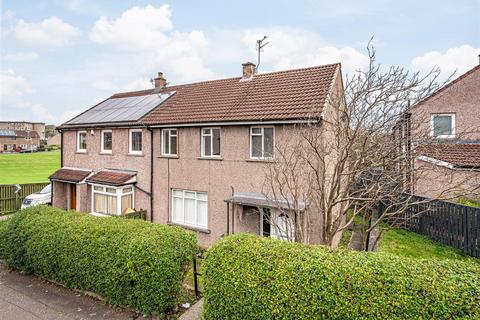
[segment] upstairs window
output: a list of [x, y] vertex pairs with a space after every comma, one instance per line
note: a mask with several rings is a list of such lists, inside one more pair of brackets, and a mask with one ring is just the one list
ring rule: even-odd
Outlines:
[[131, 129], [129, 132], [129, 154], [140, 155], [142, 154], [142, 129]]
[[220, 128], [202, 128], [201, 134], [202, 138], [201, 143], [201, 157], [220, 157]]
[[176, 156], [178, 155], [177, 146], [177, 129], [163, 129], [162, 132], [162, 155], [167, 156]]
[[433, 114], [431, 120], [431, 135], [436, 138], [455, 138], [455, 114]]
[[251, 127], [250, 136], [250, 157], [253, 159], [272, 159], [274, 156], [274, 127]]
[[110, 130], [102, 130], [101, 137], [101, 152], [104, 153], [112, 153], [112, 131]]
[[86, 140], [87, 132], [85, 131], [77, 131], [77, 152], [86, 152], [87, 147]]

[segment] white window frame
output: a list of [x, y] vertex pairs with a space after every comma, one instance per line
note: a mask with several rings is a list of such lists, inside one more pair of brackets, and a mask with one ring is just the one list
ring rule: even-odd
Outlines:
[[[250, 129], [250, 159], [261, 160], [269, 160], [274, 159], [275, 153], [275, 127], [273, 126], [251, 126]], [[272, 128], [273, 130], [273, 147], [272, 151], [273, 153], [271, 157], [266, 157], [264, 156], [265, 150], [264, 141], [265, 143], [264, 133], [264, 129], [266, 128]], [[253, 136], [261, 136], [262, 138], [262, 156], [258, 157], [254, 157], [253, 154]], [[253, 129], [261, 129], [261, 133], [259, 134], [255, 134], [253, 133]]]
[[[201, 128], [201, 157], [208, 158], [220, 158], [221, 156], [221, 128], [219, 127], [205, 127]], [[220, 138], [220, 154], [218, 155], [213, 155], [213, 132], [214, 128], [219, 130]], [[210, 137], [210, 151], [211, 155], [206, 155], [205, 152], [205, 148], [204, 137]], [[210, 134], [204, 134], [203, 130], [210, 130]]]
[[[161, 155], [166, 156], [178, 156], [178, 147], [179, 149], [178, 141], [179, 143], [178, 136], [178, 129], [176, 128], [169, 128], [167, 129], [162, 129], [161, 132]], [[171, 139], [169, 142], [169, 153], [165, 152], [164, 148], [165, 144], [165, 133], [168, 132], [169, 132], [169, 137], [171, 138], [172, 136], [176, 137], [177, 142], [176, 147], [176, 153], [172, 153], [171, 146]], [[172, 135], [172, 131], [176, 131], [175, 135]]]
[[[142, 129], [130, 129], [129, 132], [129, 154], [134, 155], [142, 155], [143, 153], [143, 134]], [[131, 135], [135, 132], [140, 132], [142, 135], [142, 145], [141, 143], [142, 150], [132, 150], [133, 143], [132, 139], [133, 135]]]
[[[173, 223], [189, 227], [200, 229], [208, 229], [208, 211], [209, 207], [208, 202], [208, 192], [172, 188], [171, 190], [171, 203], [170, 216]], [[183, 216], [185, 217], [185, 193], [188, 192], [195, 193], [195, 219], [197, 222], [196, 224], [185, 223], [185, 219], [183, 221], [175, 220], [174, 213], [174, 198], [182, 199], [182, 206]], [[206, 202], [206, 225], [202, 225], [198, 224], [198, 201]], [[198, 197], [198, 193], [202, 193], [206, 194], [206, 200], [200, 199]], [[174, 194], [175, 191], [182, 192], [182, 197], [176, 196]], [[186, 197], [189, 199], [193, 199], [194, 198]]]
[[[94, 206], [95, 197], [95, 193], [112, 196], [116, 196], [116, 205], [117, 211], [115, 215], [118, 216], [122, 215], [121, 208], [121, 200], [123, 195], [132, 195], [132, 208], [136, 207], [135, 206], [135, 192], [134, 185], [131, 184], [118, 187], [114, 186], [98, 184], [91, 184], [91, 210], [92, 214], [99, 215], [108, 216], [112, 214], [100, 213], [94, 211], [95, 205]], [[108, 192], [106, 192], [106, 188], [110, 188], [115, 189], [115, 194]], [[133, 189], [129, 192], [123, 193], [123, 189], [129, 188]], [[101, 187], [104, 191], [95, 190], [95, 187]]]
[[[102, 130], [101, 133], [101, 153], [106, 154], [112, 154], [113, 148], [113, 134], [112, 130]], [[111, 133], [112, 135], [112, 149], [108, 150], [107, 151], [104, 147], [104, 134], [106, 133]]]
[[[431, 129], [430, 133], [431, 137], [436, 138], [442, 139], [455, 138], [455, 126], [456, 128], [455, 121], [455, 113], [440, 113], [436, 114], [432, 114], [430, 124], [431, 122]], [[435, 117], [439, 117], [440, 116], [447, 116], [451, 117], [452, 129], [452, 133], [449, 135], [441, 135], [435, 136], [434, 133], [434, 121]]]
[[79, 130], [81, 131], [77, 131], [76, 139], [77, 141], [77, 152], [86, 153], [87, 151], [87, 149], [81, 149], [80, 146], [80, 136], [81, 134], [85, 134], [85, 143], [87, 148], [87, 140], [86, 142], [87, 136], [87, 131], [85, 130]]

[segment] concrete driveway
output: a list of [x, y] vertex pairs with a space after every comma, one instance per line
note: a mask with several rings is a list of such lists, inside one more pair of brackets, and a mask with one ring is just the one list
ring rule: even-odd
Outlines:
[[133, 312], [125, 310], [115, 310], [95, 299], [39, 279], [33, 276], [25, 275], [15, 271], [11, 271], [0, 261], [0, 320], [35, 320], [42, 319], [56, 320], [85, 319], [111, 319], [115, 320], [132, 319], [146, 319]]

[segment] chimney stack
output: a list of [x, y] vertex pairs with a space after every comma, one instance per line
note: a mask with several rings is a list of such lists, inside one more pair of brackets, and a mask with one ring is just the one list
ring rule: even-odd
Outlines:
[[158, 74], [156, 78], [154, 78], [154, 84], [155, 88], [161, 89], [165, 88], [166, 84], [167, 84], [166, 80], [163, 76], [163, 74], [162, 72], [158, 72]]
[[256, 67], [255, 63], [247, 62], [242, 64], [243, 69], [242, 76], [242, 80], [248, 80], [252, 79], [255, 73]]

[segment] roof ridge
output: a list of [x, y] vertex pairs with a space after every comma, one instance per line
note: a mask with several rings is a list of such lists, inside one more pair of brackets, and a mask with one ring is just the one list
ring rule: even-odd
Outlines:
[[[253, 77], [260, 77], [284, 73], [290, 73], [309, 70], [309, 69], [313, 69], [324, 68], [339, 65], [342, 63], [339, 62], [335, 63], [313, 66], [293, 69], [275, 71], [257, 74]], [[237, 76], [235, 77], [222, 78], [216, 79], [199, 81], [173, 85], [171, 86], [166, 86], [162, 91], [171, 89], [177, 87], [193, 85], [197, 85], [207, 83], [220, 82], [225, 81], [229, 81], [237, 79], [241, 79], [243, 77]], [[110, 98], [114, 98], [117, 96], [131, 94], [136, 94], [145, 92], [146, 94], [153, 93], [154, 88], [146, 89], [134, 91], [119, 92], [112, 95]]]

